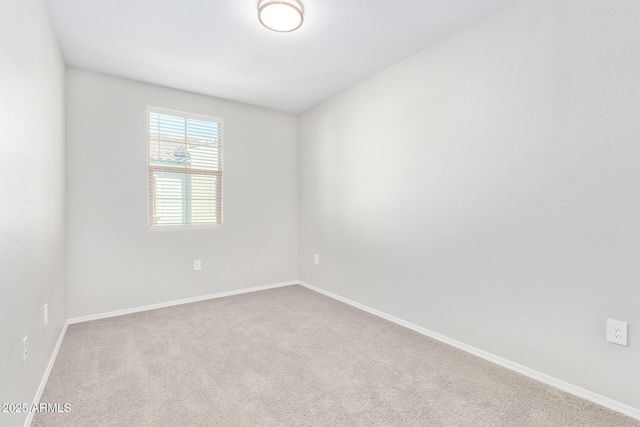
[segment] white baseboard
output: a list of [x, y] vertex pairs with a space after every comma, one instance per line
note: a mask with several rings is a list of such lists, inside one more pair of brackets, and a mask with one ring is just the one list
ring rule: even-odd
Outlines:
[[279, 283], [242, 289], [195, 297], [142, 306], [91, 315], [68, 319], [68, 324], [72, 324], [107, 318], [140, 312], [201, 301], [219, 298], [246, 293], [275, 288], [298, 284], [300, 281], [289, 281]]
[[[53, 352], [51, 356], [48, 364], [36, 393], [33, 401], [33, 405], [38, 404], [41, 398], [43, 392], [56, 359], [70, 321], [66, 321], [62, 329]], [[26, 419], [23, 427], [29, 427], [32, 423], [35, 412], [29, 411]]]
[[501, 366], [576, 396], [636, 419], [640, 420], [640, 409], [622, 403], [542, 373], [455, 340], [385, 313], [303, 282], [298, 280], [299, 284], [307, 288], [392, 322], [434, 339]]

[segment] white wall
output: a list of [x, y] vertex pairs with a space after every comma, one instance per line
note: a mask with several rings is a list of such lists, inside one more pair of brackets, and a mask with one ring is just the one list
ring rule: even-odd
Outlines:
[[[295, 116], [232, 102], [113, 77], [70, 69], [67, 74], [68, 296], [70, 318], [297, 279], [297, 121]], [[147, 224], [147, 127], [146, 106], [152, 106], [224, 118], [224, 224], [223, 228], [169, 231], [149, 231]], [[193, 272], [193, 259], [202, 259], [202, 272]]]
[[[301, 280], [528, 367], [640, 409], [640, 135], [640, 3], [633, 0], [549, 0], [518, 3], [329, 100], [302, 115], [300, 125], [300, 260]], [[605, 342], [605, 319], [610, 317], [631, 323], [628, 348]], [[320, 253], [321, 265], [313, 265], [313, 253]]]
[[[0, 403], [31, 403], [66, 319], [65, 274], [64, 103], [64, 65], [42, 0], [8, 0], [0, 2], [0, 278]], [[0, 413], [0, 426], [22, 425], [26, 414]], [[23, 365], [21, 347], [22, 337], [29, 336], [29, 357]], [[42, 324], [42, 306], [45, 302], [49, 305], [50, 319], [47, 327]]]

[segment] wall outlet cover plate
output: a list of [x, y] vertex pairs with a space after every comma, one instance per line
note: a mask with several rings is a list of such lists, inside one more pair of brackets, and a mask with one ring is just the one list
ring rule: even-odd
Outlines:
[[627, 345], [627, 323], [625, 322], [612, 319], [607, 319], [607, 341], [625, 346]]

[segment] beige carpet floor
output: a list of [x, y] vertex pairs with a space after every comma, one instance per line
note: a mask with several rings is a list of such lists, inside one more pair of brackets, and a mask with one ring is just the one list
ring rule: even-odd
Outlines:
[[640, 426], [640, 422], [535, 381], [300, 286], [291, 286], [72, 325], [69, 328], [40, 402], [71, 404], [70, 413], [37, 413], [32, 426], [403, 426]]

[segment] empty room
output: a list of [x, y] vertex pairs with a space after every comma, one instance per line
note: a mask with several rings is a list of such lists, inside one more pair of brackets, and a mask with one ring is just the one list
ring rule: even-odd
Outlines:
[[627, 0], [0, 0], [0, 427], [59, 426], [575, 426], [640, 427], [640, 1]]

